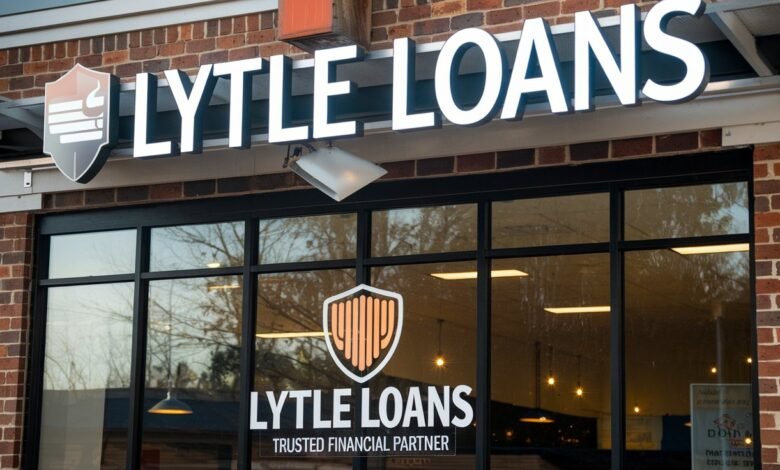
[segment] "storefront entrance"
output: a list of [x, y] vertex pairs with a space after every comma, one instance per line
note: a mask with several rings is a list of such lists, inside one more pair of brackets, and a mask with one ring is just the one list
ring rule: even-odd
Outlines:
[[[316, 191], [298, 191], [145, 207], [42, 216], [38, 225], [31, 406], [28, 459], [42, 469], [231, 469], [235, 468], [362, 469], [607, 469], [707, 468], [700, 459], [729, 457], [751, 466], [757, 444], [755, 317], [753, 300], [751, 152], [734, 152], [607, 164], [376, 184], [346, 203], [332, 204]], [[355, 387], [329, 356], [323, 324], [323, 301], [362, 283], [402, 295], [405, 303], [403, 332], [392, 360], [365, 385], [372, 389], [468, 385], [474, 414], [472, 425], [457, 429], [452, 455], [271, 457], [273, 444], [262, 431], [250, 431], [250, 391], [321, 390], [327, 408], [332, 389]]]

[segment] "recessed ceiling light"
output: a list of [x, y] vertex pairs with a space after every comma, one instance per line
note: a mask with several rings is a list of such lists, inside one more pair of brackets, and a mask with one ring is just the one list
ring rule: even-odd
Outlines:
[[[477, 279], [478, 275], [477, 271], [471, 271], [467, 272], [439, 273], [431, 273], [430, 275], [436, 278], [444, 280], [462, 280]], [[507, 270], [495, 270], [491, 271], [491, 278], [497, 278], [522, 277], [529, 277], [528, 273], [514, 269], [509, 269]]]
[[700, 246], [684, 247], [672, 248], [672, 250], [682, 255], [716, 254], [719, 253], [744, 252], [749, 251], [750, 249], [749, 243], [741, 243], [737, 244], [718, 245], [704, 246]]
[[207, 267], [211, 269], [219, 268], [221, 267], [221, 263], [217, 261], [212, 262], [208, 263], [207, 262]]
[[549, 307], [544, 309], [546, 312], [556, 314], [578, 314], [601, 313], [610, 313], [610, 306], [581, 306], [579, 307]]

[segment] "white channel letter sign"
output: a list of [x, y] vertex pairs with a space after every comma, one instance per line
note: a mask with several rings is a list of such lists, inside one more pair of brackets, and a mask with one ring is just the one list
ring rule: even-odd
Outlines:
[[[408, 38], [395, 39], [394, 43], [392, 89], [392, 130], [402, 132], [440, 127], [443, 118], [457, 126], [477, 126], [496, 118], [504, 120], [522, 120], [529, 93], [544, 93], [552, 113], [586, 112], [594, 109], [593, 71], [598, 67], [603, 72], [620, 103], [626, 107], [640, 104], [640, 92], [648, 99], [664, 103], [679, 103], [696, 98], [710, 81], [708, 60], [697, 45], [666, 32], [671, 18], [682, 15], [701, 16], [706, 8], [703, 0], [662, 0], [651, 8], [643, 23], [637, 5], [625, 5], [620, 8], [619, 51], [612, 50], [597, 20], [588, 12], [576, 12], [574, 24], [574, 73], [573, 96], [567, 96], [561, 78], [560, 61], [547, 20], [539, 18], [526, 20], [522, 29], [515, 57], [509, 57], [494, 36], [483, 30], [472, 28], [458, 31], [444, 43], [435, 66], [434, 87], [438, 110], [415, 112], [415, 42]], [[157, 106], [157, 77], [145, 72], [136, 75], [134, 158], [144, 158], [203, 152], [202, 122], [217, 79], [221, 77], [230, 80], [229, 126], [228, 146], [232, 148], [247, 148], [250, 144], [250, 98], [252, 94], [252, 74], [269, 73], [268, 142], [276, 144], [287, 144], [312, 140], [328, 140], [363, 136], [363, 123], [358, 120], [335, 121], [335, 106], [355, 96], [356, 84], [337, 79], [336, 69], [339, 64], [363, 61], [363, 51], [353, 45], [316, 51], [314, 58], [312, 123], [292, 126], [291, 119], [292, 60], [282, 55], [201, 66], [193, 82], [179, 70], [164, 71], [181, 118], [181, 127], [178, 139], [155, 141], [155, 121]], [[56, 112], [63, 107], [58, 82], [46, 86], [47, 130], [44, 135], [44, 147], [65, 174], [74, 181], [86, 183], [102, 165], [103, 152], [116, 142], [109, 114], [115, 112], [116, 106], [106, 106], [104, 120], [93, 119], [88, 106], [81, 109], [78, 116]], [[453, 90], [463, 56], [470, 49], [478, 51], [485, 63], [485, 81], [473, 106], [465, 107], [458, 103]], [[643, 41], [655, 52], [675, 58], [685, 66], [685, 76], [676, 83], [659, 83], [650, 78], [640, 84], [639, 55]], [[82, 142], [103, 142], [99, 156], [89, 166], [73, 155], [88, 154], [86, 147], [72, 145], [70, 139], [95, 137]], [[87, 95], [72, 94], [69, 103], [85, 102]], [[86, 75], [86, 69], [78, 66], [67, 74]], [[98, 140], [97, 131], [107, 131]], [[49, 121], [49, 110], [55, 122]]]
[[[314, 456], [318, 457], [455, 455], [457, 430], [471, 426], [475, 412], [469, 399], [472, 389], [468, 385], [446, 386], [422, 386], [398, 378], [398, 386], [388, 386], [378, 390], [367, 386], [347, 388], [251, 392], [250, 429], [260, 431], [260, 454], [269, 457]], [[332, 360], [343, 374], [355, 384], [365, 384], [379, 373], [393, 357], [403, 331], [404, 303], [400, 294], [363, 284], [325, 300], [322, 308], [324, 341]], [[323, 341], [312, 334], [306, 341]]]

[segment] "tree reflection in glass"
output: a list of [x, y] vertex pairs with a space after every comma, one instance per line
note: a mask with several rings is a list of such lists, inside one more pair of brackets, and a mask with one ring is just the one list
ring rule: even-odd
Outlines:
[[149, 318], [144, 409], [148, 410], [165, 397], [169, 388], [173, 396], [191, 408], [193, 414], [180, 416], [145, 413], [143, 419], [144, 432], [143, 453], [144, 464], [161, 468], [180, 468], [184, 465], [198, 465], [202, 468], [223, 468], [235, 461], [237, 438], [242, 302], [242, 285], [239, 275], [207, 278], [165, 280], [149, 282]]
[[151, 235], [151, 246], [150, 271], [163, 271], [185, 269], [219, 268], [241, 266], [244, 260], [244, 222], [230, 222], [217, 224], [180, 226], [153, 229]]
[[372, 213], [372, 255], [380, 257], [385, 256], [397, 256], [428, 253], [467, 251], [476, 250], [477, 210], [476, 205], [449, 205], [442, 206], [376, 211]]
[[747, 233], [749, 229], [748, 192], [747, 183], [727, 183], [722, 184], [668, 188], [658, 188], [625, 192], [625, 237], [629, 240], [640, 240], [656, 238], [674, 238]]
[[132, 341], [133, 287], [130, 283], [51, 288], [48, 292], [43, 402], [41, 426], [39, 469], [80, 469], [91, 470], [124, 468], [127, 442], [127, 407]]
[[355, 258], [356, 250], [357, 218], [355, 213], [292, 218], [270, 219], [264, 219], [259, 222], [259, 264], [270, 264], [343, 259]]

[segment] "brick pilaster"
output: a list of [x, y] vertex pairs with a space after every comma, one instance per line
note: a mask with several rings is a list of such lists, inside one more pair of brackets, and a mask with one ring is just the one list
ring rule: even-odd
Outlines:
[[754, 151], [755, 228], [756, 288], [757, 319], [760, 425], [761, 429], [762, 455], [763, 469], [780, 469], [780, 394], [778, 387], [780, 380], [780, 177], [780, 144], [757, 146]]
[[21, 449], [25, 394], [30, 297], [33, 229], [33, 216], [29, 214], [0, 214], [0, 469], [19, 468]]

